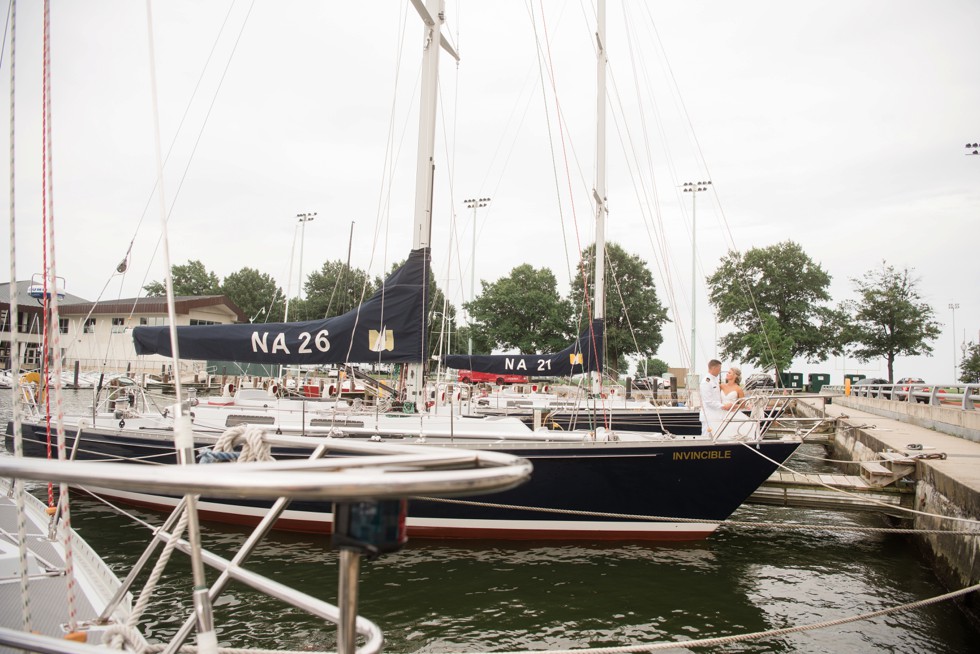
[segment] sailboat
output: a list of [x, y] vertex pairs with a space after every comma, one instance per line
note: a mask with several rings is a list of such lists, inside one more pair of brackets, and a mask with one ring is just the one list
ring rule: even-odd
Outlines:
[[[518, 455], [532, 462], [534, 471], [529, 483], [479, 499], [464, 497], [449, 500], [421, 497], [412, 499], [407, 520], [408, 533], [417, 537], [534, 540], [689, 540], [707, 537], [750, 496], [800, 445], [800, 439], [761, 439], [720, 441], [702, 437], [676, 438], [663, 434], [610, 431], [598, 428], [578, 432], [532, 431], [515, 419], [492, 420], [455, 415], [444, 430], [426, 429], [429, 418], [420, 412], [426, 405], [424, 328], [432, 209], [432, 184], [439, 47], [453, 50], [441, 33], [445, 17], [441, 0], [431, 0], [426, 7], [413, 3], [425, 22], [421, 107], [413, 245], [409, 262], [390, 277], [377, 296], [346, 315], [319, 321], [281, 324], [177, 327], [176, 338], [182, 355], [288, 364], [362, 361], [403, 362], [407, 369], [403, 405], [408, 412], [388, 418], [404, 426], [394, 432], [371, 426], [369, 418], [362, 418], [360, 427], [331, 413], [321, 425], [333, 440], [357, 438], [404, 443], [407, 438], [449, 449], [467, 448]], [[79, 458], [149, 459], [157, 463], [175, 463], [166, 416], [155, 427], [126, 416], [124, 405], [116, 426], [95, 425], [86, 416], [71, 424]], [[597, 300], [595, 320], [581, 340], [551, 363], [580, 371], [601, 369], [602, 302]], [[218, 496], [202, 496], [199, 507], [204, 518], [240, 523], [257, 522], [265, 503]], [[277, 528], [317, 532], [332, 529], [333, 516], [322, 504], [298, 501], [278, 521]], [[122, 492], [104, 489], [108, 495], [158, 509], [178, 504], [179, 494]], [[142, 352], [166, 353], [171, 343], [160, 328], [135, 328], [134, 339]], [[299, 437], [282, 444], [272, 452], [277, 457], [307, 457], [312, 446]], [[223, 434], [194, 431], [198, 452], [215, 445]], [[39, 433], [24, 429], [29, 453], [39, 454], [43, 443]], [[604, 21], [599, 10], [599, 71], [605, 67]], [[271, 427], [271, 423], [255, 420], [235, 428]], [[597, 272], [604, 269], [602, 248], [598, 248]], [[480, 424], [479, 433], [471, 433], [466, 426]], [[194, 407], [190, 407], [191, 421], [197, 420]]]

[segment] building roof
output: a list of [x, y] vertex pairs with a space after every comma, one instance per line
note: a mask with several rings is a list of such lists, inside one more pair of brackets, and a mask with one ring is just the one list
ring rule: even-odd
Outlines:
[[[141, 314], [166, 314], [168, 310], [166, 298], [162, 296], [152, 297], [130, 298], [99, 302], [82, 302], [68, 306], [60, 313], [67, 315], [89, 314], [90, 310], [93, 315], [106, 314], [125, 314], [131, 312]], [[205, 296], [175, 296], [175, 313], [180, 314], [188, 314], [191, 310], [215, 306], [223, 306], [233, 314], [238, 322], [245, 322], [247, 319], [243, 311], [225, 295], [209, 295]]]
[[[166, 298], [162, 296], [121, 299], [98, 302], [92, 302], [83, 298], [66, 293], [64, 299], [59, 299], [59, 315], [86, 315], [91, 311], [93, 315], [106, 314], [126, 314], [131, 312], [143, 314], [166, 314], [168, 311]], [[215, 306], [223, 306], [234, 315], [237, 322], [245, 322], [247, 318], [242, 310], [225, 295], [208, 295], [204, 296], [175, 296], [175, 310], [177, 314], [187, 314], [193, 309]], [[29, 281], [18, 281], [16, 284], [17, 300], [20, 307], [38, 307], [37, 300], [26, 293], [28, 289], [33, 283]], [[0, 288], [0, 304], [10, 304], [10, 283], [1, 283]]]
[[[40, 307], [39, 301], [28, 294], [28, 289], [35, 283], [31, 281], [19, 281], [14, 284], [18, 305], [24, 307]], [[11, 301], [11, 283], [7, 282], [5, 283], [0, 283], [0, 304], [10, 305]], [[89, 302], [83, 298], [68, 293], [64, 293], [64, 298], [59, 298], [59, 306]]]

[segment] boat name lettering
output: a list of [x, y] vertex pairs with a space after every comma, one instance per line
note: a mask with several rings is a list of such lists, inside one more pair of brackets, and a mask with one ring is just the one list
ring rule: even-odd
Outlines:
[[709, 450], [703, 451], [674, 452], [673, 457], [674, 460], [693, 460], [716, 459], [732, 459], [732, 454], [731, 450], [721, 451]]
[[[506, 358], [504, 362], [506, 370], [510, 370], [527, 371], [528, 367], [526, 359], [516, 359]], [[536, 360], [536, 370], [540, 372], [549, 371], [551, 370], [551, 360], [542, 358]]]
[[[318, 352], [326, 352], [330, 350], [329, 334], [327, 329], [318, 331], [314, 337], [308, 332], [302, 332], [298, 334], [297, 354], [309, 354], [314, 353], [311, 344]], [[270, 353], [269, 340], [270, 333], [254, 331], [251, 337], [252, 352]], [[271, 354], [279, 353], [292, 354], [286, 343], [286, 335], [282, 332], [274, 333], [271, 349]]]

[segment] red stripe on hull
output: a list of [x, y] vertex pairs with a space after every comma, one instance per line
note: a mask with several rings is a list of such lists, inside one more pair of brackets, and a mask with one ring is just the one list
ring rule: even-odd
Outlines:
[[[703, 540], [712, 534], [714, 530], [681, 530], [581, 529], [506, 529], [473, 527], [423, 526], [409, 524], [407, 529], [409, 537], [417, 539], [462, 540], [546, 541], [639, 542], [678, 542]], [[275, 531], [323, 535], [331, 535], [333, 522], [281, 517], [274, 525]], [[253, 527], [259, 524], [261, 517], [228, 510], [210, 510], [200, 507], [199, 514], [204, 521], [247, 527]], [[169, 512], [172, 506], [162, 502], [130, 498], [116, 498], [125, 504], [158, 511]], [[665, 527], [671, 523], [662, 523]]]

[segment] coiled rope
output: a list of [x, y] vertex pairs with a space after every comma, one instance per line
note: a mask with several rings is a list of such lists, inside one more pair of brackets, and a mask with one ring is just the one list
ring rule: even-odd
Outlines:
[[[206, 450], [200, 455], [200, 462], [206, 463], [236, 459], [240, 462], [273, 461], [271, 453], [271, 446], [265, 439], [265, 431], [260, 427], [246, 423], [228, 429], [220, 436], [210, 451]], [[241, 446], [240, 454], [235, 452], [236, 446]]]

